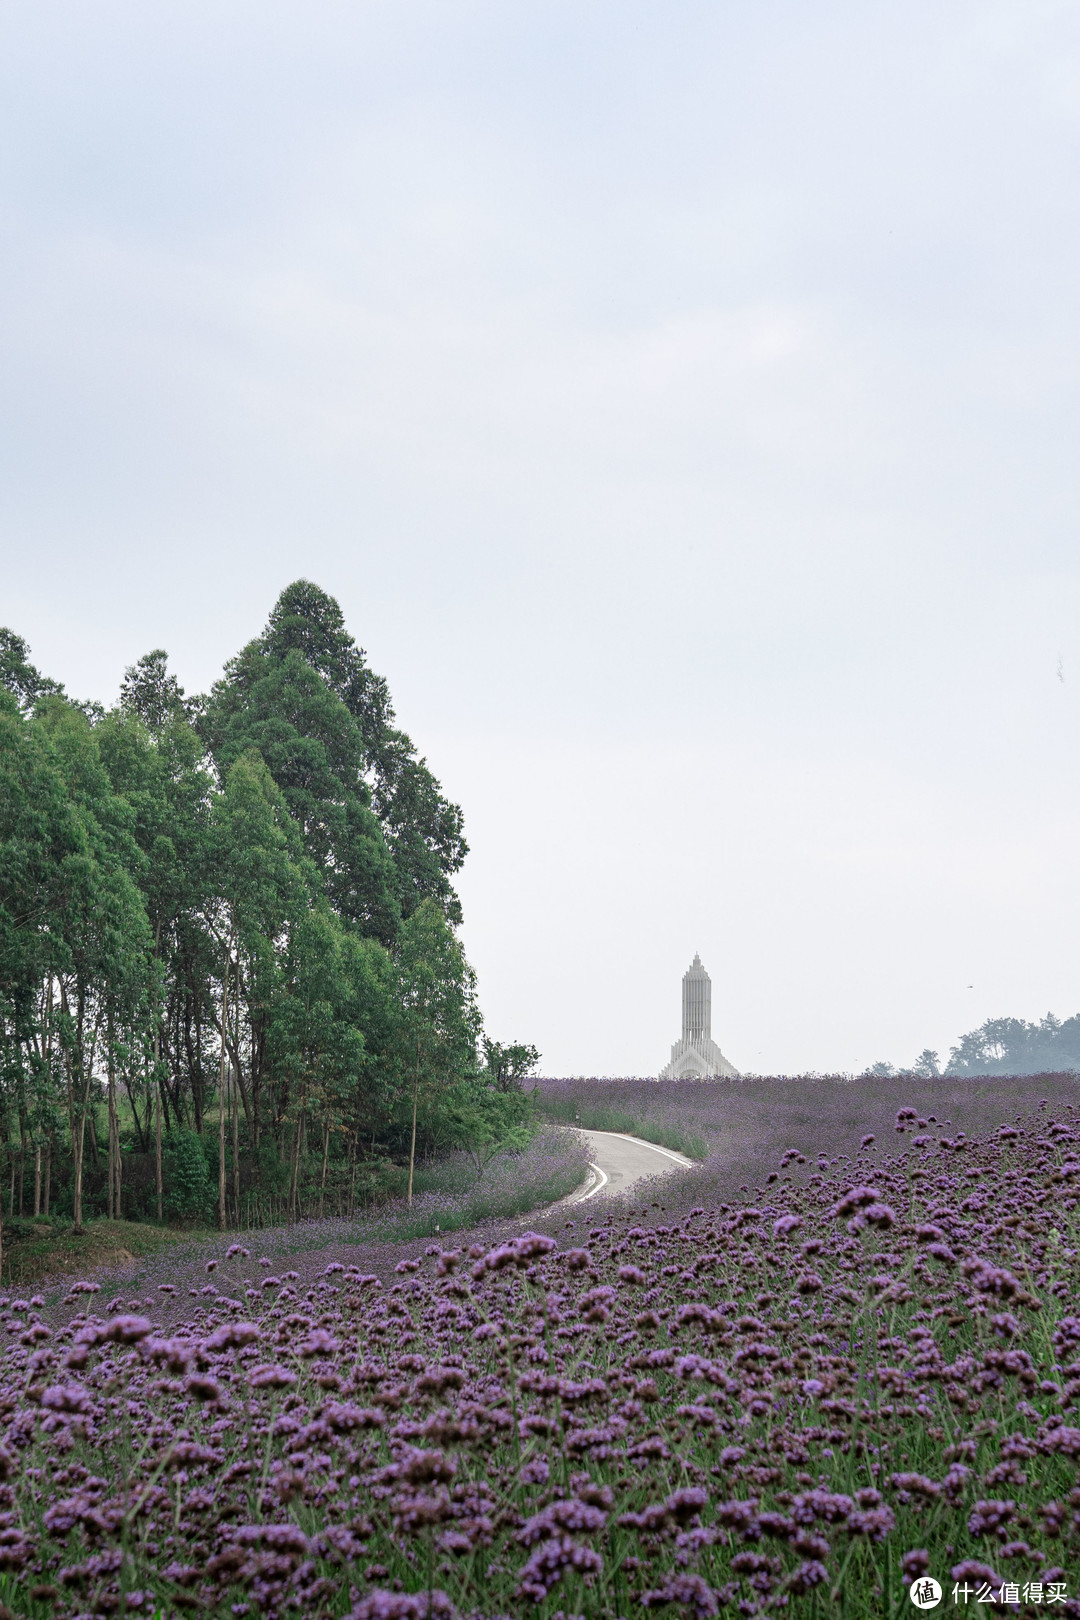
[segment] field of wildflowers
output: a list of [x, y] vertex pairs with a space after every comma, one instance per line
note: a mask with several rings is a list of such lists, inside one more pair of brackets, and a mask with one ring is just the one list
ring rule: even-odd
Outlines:
[[552, 1213], [544, 1229], [471, 1244], [428, 1243], [378, 1272], [336, 1259], [304, 1277], [237, 1243], [207, 1261], [198, 1287], [161, 1282], [151, 1298], [104, 1298], [92, 1282], [73, 1284], [61, 1309], [33, 1299], [0, 1298], [7, 1339], [0, 1392], [0, 1601], [17, 1615], [353, 1616], [353, 1620], [583, 1616], [844, 1615], [848, 1620], [912, 1613], [905, 1587], [929, 1574], [945, 1587], [944, 1611], [1001, 1612], [1078, 1616], [1080, 1317], [1077, 1313], [1080, 1124], [1072, 1095], [1044, 1096], [977, 1137], [910, 1103], [890, 1118], [888, 1145], [867, 1139], [850, 1153], [779, 1151], [749, 1198], [700, 1197], [710, 1167], [655, 1183], [630, 1206], [593, 1202]]
[[1045, 1097], [1051, 1107], [1063, 1106], [1079, 1096], [1077, 1075], [1069, 1073], [987, 1079], [914, 1077], [771, 1076], [698, 1082], [599, 1078], [543, 1079], [536, 1082], [537, 1110], [553, 1119], [587, 1128], [628, 1131], [708, 1162], [690, 1197], [693, 1203], [717, 1196], [734, 1197], [767, 1174], [788, 1147], [796, 1146], [810, 1158], [856, 1152], [863, 1135], [872, 1132], [880, 1143], [891, 1140], [896, 1112], [907, 1105], [972, 1135], [981, 1135], [1021, 1108], [1032, 1107]]

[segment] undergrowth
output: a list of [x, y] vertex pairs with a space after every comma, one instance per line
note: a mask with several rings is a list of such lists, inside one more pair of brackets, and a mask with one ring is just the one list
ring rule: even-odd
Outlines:
[[[229, 1233], [276, 1263], [320, 1251], [378, 1250], [520, 1216], [557, 1202], [582, 1186], [588, 1172], [588, 1155], [582, 1139], [550, 1126], [540, 1129], [526, 1150], [494, 1160], [479, 1180], [467, 1154], [453, 1153], [418, 1171], [414, 1201], [411, 1208], [402, 1197], [359, 1212], [355, 1217], [307, 1219], [288, 1225]], [[135, 1291], [159, 1286], [163, 1280], [187, 1280], [221, 1241], [221, 1233], [168, 1232], [135, 1223], [92, 1223], [93, 1227], [112, 1225], [133, 1233], [133, 1241], [113, 1256], [85, 1251], [83, 1275], [91, 1268], [112, 1270], [116, 1284]], [[10, 1271], [5, 1259], [3, 1279], [14, 1283], [73, 1273], [71, 1264], [46, 1266], [32, 1273]], [[135, 1248], [138, 1234], [147, 1234], [146, 1247]], [[153, 1234], [166, 1241], [153, 1247]]]
[[88, 1270], [121, 1267], [190, 1245], [193, 1241], [213, 1241], [217, 1235], [210, 1232], [195, 1234], [146, 1223], [102, 1218], [87, 1221], [81, 1233], [76, 1233], [69, 1219], [4, 1217], [3, 1228], [2, 1281], [8, 1285], [28, 1284], [50, 1276], [85, 1275]]

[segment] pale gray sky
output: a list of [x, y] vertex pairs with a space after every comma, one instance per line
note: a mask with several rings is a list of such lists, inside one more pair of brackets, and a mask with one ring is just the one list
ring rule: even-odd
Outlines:
[[0, 615], [73, 692], [113, 700], [125, 664], [163, 644], [188, 689], [204, 688], [298, 574], [335, 593], [410, 731], [466, 815], [465, 934], [492, 1033], [537, 1042], [549, 1073], [654, 1073], [678, 1033], [680, 975], [697, 950], [714, 976], [714, 1034], [743, 1070], [849, 1069], [940, 1047], [988, 1016], [1080, 1009], [1080, 511], [1080, 5], [1049, 0], [757, 0], [751, 3], [365, 0], [41, 0], [0, 4], [0, 457]]

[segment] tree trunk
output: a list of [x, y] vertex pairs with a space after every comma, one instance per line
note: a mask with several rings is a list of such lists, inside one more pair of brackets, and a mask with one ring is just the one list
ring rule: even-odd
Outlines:
[[231, 1086], [231, 1115], [233, 1166], [233, 1192], [236, 1223], [240, 1225], [240, 1166], [239, 1143], [239, 1112], [237, 1098], [236, 1076], [238, 1071], [234, 1071], [233, 1082]]
[[294, 1219], [297, 1206], [298, 1190], [298, 1179], [303, 1121], [302, 1113], [298, 1115], [295, 1132], [292, 1180], [291, 1184], [289, 1202], [289, 1220], [291, 1224]]
[[200, 1010], [197, 1004], [193, 1012], [194, 1035], [194, 1065], [190, 1071], [192, 1108], [195, 1132], [201, 1136], [203, 1128], [203, 1109], [204, 1105]]
[[[65, 1048], [64, 1053], [71, 1148], [73, 1163], [73, 1228], [76, 1233], [81, 1232], [82, 1142], [78, 1124], [76, 1101], [76, 1082], [74, 1074], [74, 1057], [70, 1048]], [[83, 1051], [82, 1036], [82, 1008], [81, 997], [77, 1007], [75, 1026], [77, 1039], [76, 1050], [81, 1061]], [[68, 1005], [66, 987], [61, 979], [60, 986], [62, 1011], [68, 1013]]]
[[149, 1112], [146, 1118], [146, 1129], [138, 1114], [133, 1078], [130, 1068], [125, 1071], [124, 1078], [124, 1086], [129, 1100], [136, 1136], [136, 1149], [141, 1153], [149, 1150]]
[[122, 1155], [119, 1138], [119, 1130], [118, 1113], [114, 1088], [111, 1128], [112, 1136], [113, 1198], [114, 1219], [118, 1220], [122, 1219]]
[[20, 1095], [18, 1112], [19, 1116], [20, 1144], [18, 1182], [18, 1211], [21, 1218], [25, 1214], [24, 1199], [24, 1192], [26, 1153], [28, 1133], [27, 1122], [24, 1099]]
[[249, 1013], [248, 1023], [250, 1047], [251, 1126], [252, 1134], [253, 1172], [256, 1180], [261, 1186], [261, 1164], [260, 1157], [263, 1075], [264, 1039], [257, 1033], [255, 1024]]
[[33, 1213], [35, 1221], [41, 1214], [41, 1198], [42, 1180], [41, 1176], [42, 1166], [42, 1156], [40, 1138], [36, 1143], [35, 1154], [34, 1195], [34, 1208]]
[[82, 1233], [82, 1172], [83, 1136], [82, 1121], [76, 1126], [76, 1139], [73, 1145], [73, 1228], [76, 1233]]
[[325, 1204], [325, 1192], [327, 1176], [330, 1129], [329, 1123], [327, 1120], [324, 1124], [324, 1133], [323, 1156], [320, 1191], [319, 1212], [319, 1218], [323, 1219]]
[[[230, 1044], [230, 1056], [232, 1060], [232, 1085], [238, 1089], [250, 1137], [252, 1129], [252, 1108], [244, 1078], [241, 1057], [241, 1003], [243, 990], [239, 960], [237, 964], [233, 996], [234, 1008], [234, 1026]], [[254, 1045], [252, 1051], [252, 1066], [254, 1069]], [[235, 1107], [235, 1090], [233, 1099]]]
[[73, 1147], [74, 1166], [73, 1189], [73, 1224], [75, 1232], [80, 1234], [83, 1230], [82, 1217], [82, 1187], [85, 1125], [85, 1109], [78, 1119]]
[[72, 1068], [72, 1057], [70, 1051], [65, 1051], [64, 1056], [70, 1139], [73, 1162], [73, 1226], [77, 1232], [81, 1227], [81, 1166], [77, 1157], [77, 1129]]
[[226, 1228], [226, 1156], [225, 1152], [226, 1132], [225, 1126], [226, 1116], [225, 1088], [227, 1043], [228, 984], [231, 958], [231, 949], [226, 955], [222, 984], [221, 1014], [220, 1029], [221, 1033], [218, 1096], [219, 1130], [219, 1227], [223, 1232]]
[[[153, 1061], [150, 1090], [147, 1101], [148, 1113], [153, 1109], [154, 1121], [156, 1216], [159, 1223], [163, 1221], [162, 1130], [162, 1095], [163, 1083], [159, 1068], [160, 1061], [161, 1001], [161, 981], [155, 976], [154, 986]], [[160, 965], [160, 948], [161, 920], [155, 921], [154, 954], [155, 968]]]
[[52, 1147], [52, 1141], [51, 1136], [46, 1143], [43, 1203], [43, 1216], [47, 1219], [50, 1213], [51, 1167]]
[[154, 1041], [154, 1092], [155, 1114], [155, 1163], [156, 1215], [159, 1223], [163, 1221], [163, 1173], [162, 1140], [163, 1080], [159, 1071], [160, 1051], [159, 1026], [155, 1018]]
[[413, 1201], [413, 1194], [418, 1102], [419, 1076], [418, 1068], [413, 1088], [412, 1109], [412, 1121], [407, 1201], [410, 1207]]
[[113, 1028], [110, 1016], [107, 1032], [107, 1086], [108, 1182], [107, 1211], [109, 1220], [119, 1218], [116, 1203], [117, 1168], [116, 1159], [118, 1144]]

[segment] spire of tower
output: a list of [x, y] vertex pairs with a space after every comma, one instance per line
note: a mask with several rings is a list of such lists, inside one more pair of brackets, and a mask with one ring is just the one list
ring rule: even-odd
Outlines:
[[683, 1037], [687, 1039], [711, 1038], [711, 979], [701, 963], [699, 954], [695, 954], [693, 962], [684, 976], [682, 993]]
[[701, 961], [700, 955], [696, 953], [682, 980], [682, 1038], [672, 1048], [671, 1060], [661, 1072], [660, 1078], [677, 1079], [701, 1079], [711, 1077], [738, 1078], [738, 1073], [711, 1038], [711, 980]]

